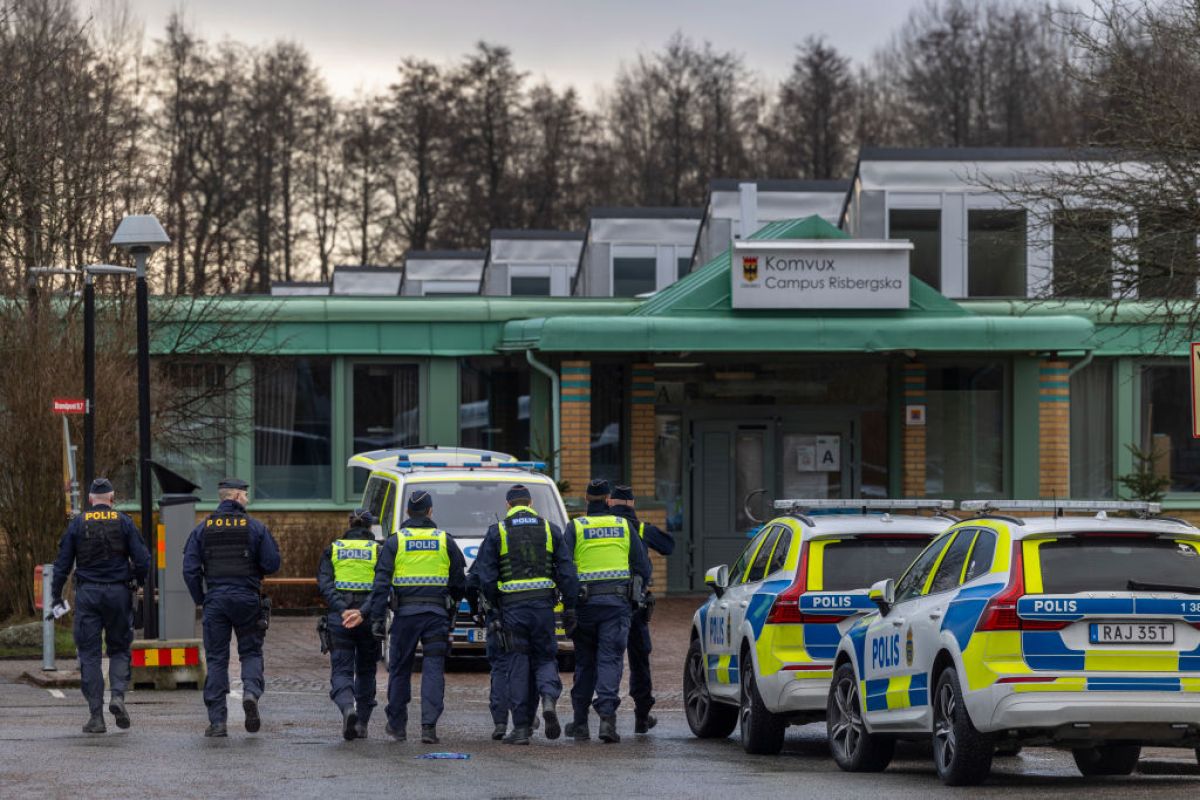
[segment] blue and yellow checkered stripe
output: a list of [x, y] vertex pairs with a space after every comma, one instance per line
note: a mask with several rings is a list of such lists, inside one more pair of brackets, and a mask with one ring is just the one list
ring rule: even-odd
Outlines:
[[723, 684], [727, 685], [740, 683], [739, 658], [735, 653], [725, 655], [707, 655], [707, 670], [709, 683]]
[[865, 701], [867, 711], [884, 711], [926, 706], [929, 702], [928, 693], [928, 675], [923, 673], [868, 680], [861, 682], [860, 690]]

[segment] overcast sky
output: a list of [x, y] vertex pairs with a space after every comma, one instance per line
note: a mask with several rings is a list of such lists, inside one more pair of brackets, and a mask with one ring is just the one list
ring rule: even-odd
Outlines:
[[611, 80], [621, 62], [661, 46], [677, 29], [691, 38], [743, 53], [747, 66], [766, 78], [782, 78], [790, 66], [797, 43], [816, 33], [856, 60], [864, 60], [898, 28], [910, 9], [924, 0], [589, 0], [226, 0], [128, 0], [134, 12], [143, 21], [148, 42], [160, 38], [168, 15], [177, 8], [204, 37], [216, 40], [227, 37], [253, 45], [284, 38], [298, 41], [308, 49], [334, 92], [343, 95], [386, 88], [401, 57], [418, 56], [441, 62], [451, 62], [481, 39], [510, 46], [517, 66], [534, 78], [577, 87], [588, 99]]

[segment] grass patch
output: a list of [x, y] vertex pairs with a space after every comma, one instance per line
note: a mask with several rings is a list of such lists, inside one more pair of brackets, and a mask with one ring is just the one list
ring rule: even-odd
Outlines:
[[[76, 650], [70, 626], [55, 625], [56, 658], [76, 658]], [[42, 648], [40, 643], [33, 647], [16, 647], [0, 646], [0, 659], [41, 658], [42, 654]], [[36, 620], [26, 620], [31, 622]]]

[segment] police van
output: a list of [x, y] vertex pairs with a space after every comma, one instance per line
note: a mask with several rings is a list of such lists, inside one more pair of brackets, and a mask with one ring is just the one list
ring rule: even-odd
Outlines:
[[945, 513], [954, 503], [940, 500], [777, 500], [775, 507], [788, 513], [764, 524], [732, 567], [722, 565], [708, 570], [705, 580], [713, 595], [695, 612], [683, 679], [686, 717], [693, 734], [702, 738], [723, 738], [739, 727], [741, 743], [748, 753], [775, 754], [781, 750], [787, 725], [817, 721], [824, 716], [836, 649], [843, 632], [864, 614], [874, 609], [866, 588], [881, 578], [898, 575], [930, 542], [956, 520]]
[[[1159, 511], [1157, 504], [1110, 501], [977, 501], [959, 506], [979, 515], [953, 525], [918, 556], [898, 581], [882, 580], [870, 590], [877, 610], [848, 628], [838, 646], [826, 717], [832, 754], [842, 770], [879, 772], [889, 764], [897, 738], [932, 740], [936, 771], [950, 785], [976, 784], [987, 778], [997, 746], [1048, 745], [1070, 748], [1083, 775], [1129, 775], [1136, 767], [1142, 745], [1194, 748], [1200, 744], [1200, 530], [1181, 520], [1149, 517]], [[1004, 512], [1039, 513], [1046, 516], [1020, 517]], [[1109, 516], [1128, 511], [1133, 517]]]
[[[505, 494], [512, 485], [520, 483], [528, 487], [532, 498], [531, 506], [544, 518], [564, 530], [568, 520], [566, 509], [553, 479], [542, 473], [545, 464], [520, 461], [510, 454], [486, 450], [426, 446], [413, 448], [379, 450], [357, 454], [349, 459], [347, 466], [366, 470], [368, 475], [360, 504], [380, 520], [373, 530], [380, 541], [399, 530], [404, 520], [407, 500], [415, 491], [427, 491], [432, 499], [432, 518], [440, 528], [450, 533], [462, 549], [468, 568], [474, 561], [489, 526], [503, 519], [507, 507]], [[475, 624], [465, 599], [460, 604], [452, 633], [453, 653], [457, 655], [483, 655], [488, 631]], [[558, 629], [560, 660], [569, 666], [574, 644], [564, 635], [560, 622]]]

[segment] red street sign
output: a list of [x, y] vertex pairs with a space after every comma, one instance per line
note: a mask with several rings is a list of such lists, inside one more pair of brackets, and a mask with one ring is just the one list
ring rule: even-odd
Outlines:
[[35, 565], [34, 574], [34, 597], [36, 610], [43, 610], [43, 565]]
[[82, 414], [86, 413], [86, 401], [83, 399], [67, 398], [53, 398], [53, 412], [59, 414]]

